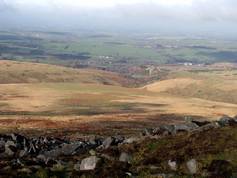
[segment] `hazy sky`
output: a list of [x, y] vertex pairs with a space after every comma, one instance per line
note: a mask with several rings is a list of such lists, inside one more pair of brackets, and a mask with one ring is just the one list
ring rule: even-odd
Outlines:
[[158, 4], [173, 5], [178, 4], [191, 5], [193, 2], [193, 0], [128, 0], [130, 1], [126, 0], [33, 0], [35, 1], [29, 0], [2, 0], [3, 3], [4, 1], [7, 5], [8, 4], [19, 6], [26, 6], [24, 5], [31, 6], [47, 6], [56, 5], [64, 7], [65, 5], [71, 7], [76, 7], [74, 6], [81, 7], [100, 8], [108, 7], [112, 7], [118, 5], [128, 5], [142, 3], [153, 3]]
[[215, 34], [236, 35], [237, 25], [237, 0], [0, 0], [0, 27], [23, 28], [49, 28], [57, 30], [58, 29], [85, 29], [121, 31], [161, 32], [174, 33], [185, 33], [189, 32], [195, 34]]

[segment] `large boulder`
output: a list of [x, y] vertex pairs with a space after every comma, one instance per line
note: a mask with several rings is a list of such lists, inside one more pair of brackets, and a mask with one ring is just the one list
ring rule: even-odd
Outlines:
[[98, 158], [95, 156], [90, 156], [90, 157], [83, 159], [80, 165], [80, 171], [86, 171], [95, 170], [98, 162], [100, 161], [100, 158]]

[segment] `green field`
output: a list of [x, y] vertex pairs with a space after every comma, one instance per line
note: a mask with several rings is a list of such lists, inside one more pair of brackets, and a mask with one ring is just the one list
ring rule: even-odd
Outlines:
[[0, 53], [2, 58], [29, 61], [37, 61], [47, 63], [52, 63], [68, 65], [72, 65], [72, 62], [83, 65], [89, 65], [93, 63], [94, 66], [101, 67], [110, 67], [111, 64], [132, 65], [141, 65], [145, 63], [153, 63], [157, 64], [172, 63], [181, 63], [188, 62], [198, 63], [231, 62], [237, 62], [237, 41], [231, 41], [195, 38], [167, 37], [162, 37], [154, 35], [131, 35], [131, 36], [112, 34], [92, 36], [93, 35], [62, 33], [40, 32], [0, 32]]

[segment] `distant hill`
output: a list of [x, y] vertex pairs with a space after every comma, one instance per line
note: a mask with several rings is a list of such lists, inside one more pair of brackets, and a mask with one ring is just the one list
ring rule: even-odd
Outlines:
[[155, 92], [165, 92], [172, 89], [176, 88], [179, 89], [184, 89], [190, 85], [196, 84], [200, 84], [201, 80], [197, 80], [189, 78], [178, 78], [176, 79], [170, 79], [158, 82], [153, 83], [146, 86], [144, 88], [150, 91]]
[[87, 83], [103, 84], [108, 85], [112, 85], [123, 86], [128, 84], [129, 82], [128, 80], [115, 73], [109, 72], [93, 69], [76, 69], [58, 66], [45, 64], [25, 62], [19, 62], [3, 60], [0, 60], [0, 84], [23, 83], [43, 83], [47, 82], [48, 83], [53, 82], [55, 83], [60, 82], [60, 83], [64, 82]]
[[143, 87], [149, 91], [155, 92], [172, 95], [174, 96], [185, 97], [199, 98], [214, 101], [224, 102], [237, 104], [237, 70], [225, 70], [221, 71], [214, 71], [180, 72], [174, 72], [171, 77], [173, 78], [153, 83]]

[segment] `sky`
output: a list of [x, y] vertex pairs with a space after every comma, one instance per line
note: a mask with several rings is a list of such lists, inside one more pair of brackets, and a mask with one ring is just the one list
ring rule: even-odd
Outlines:
[[54, 31], [61, 30], [76, 30], [78, 29], [100, 31], [127, 32], [157, 33], [176, 34], [210, 35], [235, 36], [237, 28], [237, 0], [0, 0], [0, 28], [49, 29]]

